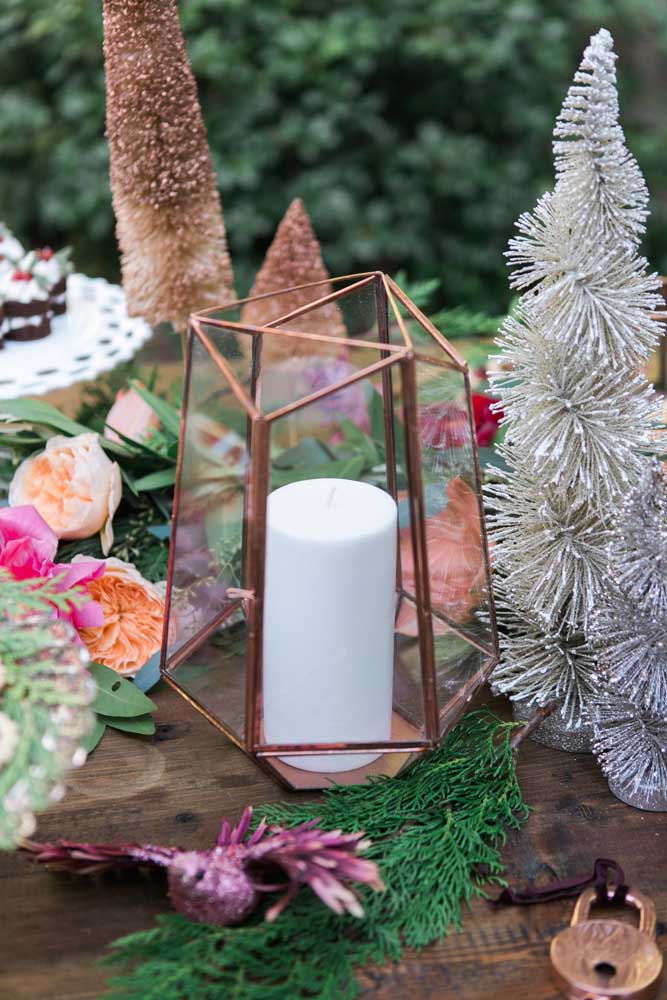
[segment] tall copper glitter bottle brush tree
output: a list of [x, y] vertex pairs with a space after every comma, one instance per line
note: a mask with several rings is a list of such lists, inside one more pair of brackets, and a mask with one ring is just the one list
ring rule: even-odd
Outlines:
[[104, 0], [104, 46], [107, 100], [107, 130], [110, 148], [111, 184], [121, 258], [123, 282], [130, 314], [142, 316], [153, 324], [168, 322], [184, 332], [190, 311], [235, 298], [231, 260], [229, 256], [219, 195], [195, 82], [180, 27], [176, 0]]

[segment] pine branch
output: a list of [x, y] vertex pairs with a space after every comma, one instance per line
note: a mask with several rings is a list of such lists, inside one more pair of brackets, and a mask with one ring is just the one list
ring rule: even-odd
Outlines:
[[156, 928], [117, 941], [109, 961], [132, 969], [113, 980], [111, 997], [126, 1000], [173, 1000], [225, 997], [229, 1000], [351, 1000], [360, 993], [353, 971], [368, 962], [398, 961], [405, 946], [421, 948], [439, 939], [452, 927], [461, 927], [463, 905], [483, 893], [485, 883], [503, 884], [500, 852], [508, 828], [518, 828], [528, 815], [517, 783], [510, 740], [514, 727], [485, 712], [467, 715], [438, 750], [426, 754], [397, 779], [381, 778], [361, 786], [334, 786], [316, 803], [296, 802], [268, 807], [262, 812], [269, 821], [291, 826], [316, 816], [325, 829], [363, 829], [373, 842], [367, 855], [377, 861], [387, 888], [383, 894], [364, 892], [365, 919], [337, 918], [303, 892], [273, 925], [262, 921], [238, 928], [220, 928], [191, 923], [175, 914], [161, 917]]

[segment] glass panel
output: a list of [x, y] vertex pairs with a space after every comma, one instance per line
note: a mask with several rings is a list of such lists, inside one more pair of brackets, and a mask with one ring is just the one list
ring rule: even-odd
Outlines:
[[[244, 672], [247, 629], [244, 608], [234, 589], [243, 586], [244, 509], [248, 460], [246, 444], [247, 416], [203, 345], [194, 337], [188, 390], [177, 519], [172, 539], [173, 561], [167, 670], [181, 686], [241, 739], [243, 735], [245, 685]], [[199, 639], [206, 642], [188, 656], [189, 645]]]
[[483, 668], [493, 662], [489, 655], [480, 651], [463, 637], [438, 620], [434, 618], [433, 623], [436, 671], [436, 686], [439, 718], [440, 736], [444, 735], [466, 709], [476, 690], [485, 682], [487, 674]]
[[466, 364], [458, 352], [449, 341], [432, 326], [425, 314], [407, 298], [407, 304], [401, 298], [396, 288], [390, 288], [389, 292], [390, 302], [390, 315], [394, 324], [398, 326], [395, 313], [399, 314], [402, 319], [410, 345], [419, 354], [437, 361], [450, 363], [459, 369]]
[[[267, 744], [355, 742], [366, 743], [419, 742], [424, 739], [423, 701], [419, 648], [414, 636], [395, 631], [395, 618], [398, 602], [396, 565], [398, 532], [396, 504], [390, 499], [384, 434], [383, 395], [387, 382], [380, 371], [271, 421], [271, 471], [267, 539], [264, 639], [264, 738]], [[284, 757], [293, 768], [336, 773], [370, 763], [378, 754]]]
[[[233, 348], [237, 361], [234, 366], [238, 380], [246, 389], [248, 396], [264, 414], [269, 415], [277, 410], [296, 403], [312, 394], [335, 386], [382, 359], [381, 351], [375, 346], [361, 347], [349, 344], [333, 345], [327, 342], [302, 339], [267, 330], [259, 336], [243, 331], [234, 331]], [[347, 397], [346, 406], [354, 399], [358, 401], [351, 413], [352, 418], [365, 419], [366, 404], [363, 387], [358, 388]], [[204, 325], [205, 332], [216, 346], [221, 345], [230, 353], [229, 331]], [[258, 356], [256, 385], [252, 385], [251, 376], [253, 347]], [[323, 401], [320, 409], [337, 410], [337, 397]]]
[[[252, 382], [253, 347], [256, 338], [248, 332], [243, 333], [215, 326], [203, 320], [199, 322], [203, 333], [226, 362], [237, 381], [244, 390], [249, 399], [253, 399]], [[238, 307], [227, 311], [225, 318], [228, 322], [241, 322], [241, 312]]]
[[[432, 611], [438, 619], [453, 624], [492, 653], [494, 646], [488, 619], [488, 569], [480, 515], [475, 458], [464, 376], [449, 368], [423, 361], [415, 361], [419, 436], [421, 448], [426, 521], [425, 528]], [[411, 589], [404, 580], [406, 591]]]
[[[292, 330], [322, 335], [378, 342], [377, 311], [376, 292], [377, 280], [372, 278], [333, 301], [322, 305], [316, 305], [308, 311], [298, 316], [288, 317], [273, 325]], [[271, 320], [278, 319], [284, 313], [279, 313], [271, 303]], [[267, 305], [263, 304], [262, 312], [270, 315]], [[256, 308], [249, 304], [246, 309]]]
[[[360, 328], [358, 317], [351, 323], [347, 318], [350, 314], [350, 307], [341, 303], [347, 295], [347, 290], [367, 281], [371, 291], [376, 281], [375, 275], [360, 275], [336, 278], [296, 288], [282, 288], [268, 295], [248, 299], [240, 304], [233, 303], [210, 312], [206, 318], [246, 323], [255, 326], [267, 326], [305, 307], [300, 319], [296, 317], [282, 324], [288, 329], [337, 336], [336, 329], [342, 324], [349, 336], [356, 336], [357, 330], [371, 328], [373, 321], [372, 316], [366, 318]], [[346, 292], [345, 296], [334, 300], [337, 304], [334, 310], [330, 304], [323, 306], [317, 304], [334, 292]], [[319, 317], [307, 318], [313, 310], [309, 306], [324, 312]], [[369, 296], [366, 300], [374, 313], [374, 306]], [[327, 317], [330, 323], [324, 324]], [[357, 295], [358, 290], [350, 294]]]
[[[377, 373], [368, 369], [391, 355], [379, 346], [379, 326], [402, 345], [400, 330], [391, 309], [385, 319], [375, 280], [325, 305], [312, 304], [302, 315], [284, 320], [285, 328], [334, 336], [331, 343], [268, 331], [261, 334], [220, 329], [202, 320], [203, 329], [243, 390], [270, 419], [270, 507], [279, 490], [296, 491], [286, 508], [290, 525], [269, 527], [263, 693], [267, 714], [260, 737], [265, 744], [348, 743], [422, 744], [425, 738], [424, 698], [415, 601], [415, 564], [410, 520], [401, 365], [414, 367], [426, 521], [425, 530], [435, 640], [436, 688], [443, 732], [479, 682], [493, 644], [487, 617], [488, 569], [480, 522], [475, 456], [464, 377], [434, 337], [414, 362], [398, 360]], [[244, 585], [244, 516], [248, 463], [248, 415], [217, 364], [195, 338], [187, 405], [178, 517], [175, 530], [168, 672], [239, 742], [244, 735], [248, 622], [239, 589]], [[306, 787], [325, 772], [342, 781], [356, 780], [363, 770], [383, 774], [401, 766], [402, 755], [362, 751], [353, 756], [338, 753], [266, 758], [295, 786]], [[334, 546], [318, 533], [317, 517], [345, 507], [344, 530]], [[280, 310], [249, 320], [264, 323], [298, 305], [287, 292], [261, 301], [280, 300]], [[248, 305], [220, 312], [234, 322], [249, 321]], [[281, 532], [288, 538], [280, 561], [270, 547]], [[390, 523], [386, 521], [388, 493], [396, 502]], [[351, 336], [368, 346], [349, 344]], [[281, 715], [290, 725], [275, 725]]]

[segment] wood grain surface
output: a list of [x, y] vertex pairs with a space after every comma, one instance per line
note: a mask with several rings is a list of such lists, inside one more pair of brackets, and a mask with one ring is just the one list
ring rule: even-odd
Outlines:
[[[73, 775], [66, 799], [40, 819], [37, 837], [44, 840], [66, 837], [91, 841], [127, 839], [202, 848], [214, 840], [222, 813], [237, 819], [246, 803], [256, 804], [290, 797], [170, 689], [156, 691], [158, 731], [152, 741], [109, 731], [85, 767]], [[0, 855], [0, 894], [4, 924], [0, 938], [0, 997], [4, 1000], [87, 1000], [104, 996], [105, 972], [97, 963], [113, 938], [151, 925], [155, 915], [168, 910], [163, 877], [159, 873], [108, 875], [85, 879], [39, 870], [20, 856]], [[525, 799], [534, 810], [525, 828], [511, 836], [504, 853], [511, 883], [543, 882], [589, 871], [597, 856], [613, 857], [624, 865], [630, 883], [652, 895], [658, 906], [660, 945], [667, 943], [667, 815], [636, 812], [612, 798], [591, 756], [550, 751], [528, 740], [520, 748], [518, 768]], [[483, 902], [474, 903], [462, 930], [419, 955], [409, 953], [401, 964], [360, 971], [365, 1000], [442, 1000], [461, 997], [467, 1000], [555, 1000], [558, 994], [549, 977], [548, 952], [550, 939], [568, 923], [573, 903], [561, 900], [536, 907], [493, 910]], [[508, 715], [504, 700], [489, 700], [498, 713]], [[667, 1000], [667, 984], [659, 995]]]

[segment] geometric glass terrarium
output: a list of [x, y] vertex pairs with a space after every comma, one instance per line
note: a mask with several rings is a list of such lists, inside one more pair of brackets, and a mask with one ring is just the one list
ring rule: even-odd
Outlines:
[[497, 640], [469, 381], [466, 362], [387, 275], [375, 272], [299, 286], [193, 315], [190, 323], [161, 670], [168, 681], [234, 742], [289, 788], [310, 789], [361, 782], [371, 775], [397, 773], [415, 755], [439, 743], [497, 663]]

